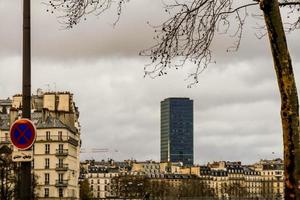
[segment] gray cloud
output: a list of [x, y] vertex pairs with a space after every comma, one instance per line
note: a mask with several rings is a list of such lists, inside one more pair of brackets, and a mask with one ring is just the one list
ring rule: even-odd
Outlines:
[[[114, 7], [103, 15], [99, 16], [90, 15], [87, 19], [71, 30], [62, 30], [61, 26], [54, 15], [46, 11], [47, 7], [40, 1], [32, 2], [32, 51], [33, 59], [71, 59], [95, 59], [114, 56], [132, 56], [137, 57], [139, 51], [151, 46], [154, 42], [152, 38], [154, 35], [154, 29], [147, 25], [147, 21], [154, 25], [162, 23], [168, 17], [165, 13], [161, 1], [154, 1], [148, 0], [138, 1], [133, 0], [124, 7], [121, 19], [117, 26], [113, 29], [112, 25], [116, 18], [116, 10]], [[270, 54], [267, 36], [259, 40], [254, 36], [257, 31], [257, 23], [261, 24], [262, 20], [250, 17], [246, 25], [251, 28], [245, 29], [244, 36], [239, 51], [235, 53], [226, 53], [226, 49], [232, 45], [233, 40], [229, 37], [225, 35], [218, 35], [213, 46], [214, 57], [217, 62], [223, 63], [224, 61], [229, 62], [233, 60], [250, 59], [254, 57], [263, 57]], [[5, 55], [9, 54], [20, 55], [21, 44], [22, 10], [21, 3], [17, 1], [2, 0], [1, 3], [0, 23], [5, 26], [0, 31], [0, 38], [9, 38], [1, 42], [0, 55]], [[296, 42], [297, 36], [296, 32], [287, 36], [291, 39], [290, 46], [293, 52], [297, 50], [300, 45]], [[259, 9], [254, 8], [252, 13], [259, 13]]]

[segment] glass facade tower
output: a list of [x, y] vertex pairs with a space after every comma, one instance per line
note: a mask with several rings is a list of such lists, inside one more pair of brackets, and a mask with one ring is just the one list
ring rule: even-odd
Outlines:
[[185, 165], [193, 165], [194, 158], [193, 153], [193, 101], [188, 98], [167, 98], [161, 102], [161, 147], [160, 151], [161, 155], [161, 162], [181, 162]]

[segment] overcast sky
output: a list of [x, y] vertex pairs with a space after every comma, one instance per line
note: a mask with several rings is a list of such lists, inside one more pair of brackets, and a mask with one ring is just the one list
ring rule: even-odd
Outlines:
[[[282, 134], [280, 122], [280, 100], [267, 37], [258, 40], [255, 36], [255, 21], [250, 21], [239, 51], [235, 53], [226, 53], [226, 40], [220, 37], [214, 44], [214, 58], [216, 62], [200, 75], [199, 84], [190, 89], [186, 88], [189, 83], [185, 79], [194, 66], [187, 64], [183, 70], [172, 71], [166, 76], [153, 79], [143, 77], [143, 67], [150, 61], [137, 55], [139, 51], [153, 45], [154, 30], [145, 23], [149, 21], [153, 24], [158, 24], [166, 17], [160, 0], [132, 0], [124, 9], [120, 21], [116, 27], [112, 26], [116, 16], [114, 9], [100, 16], [90, 15], [87, 20], [71, 30], [63, 30], [54, 16], [46, 12], [47, 7], [41, 4], [42, 1], [32, 0], [32, 93], [41, 88], [45, 91], [71, 91], [80, 110], [80, 120], [82, 127], [81, 136], [84, 148], [109, 148], [109, 153], [83, 154], [81, 158], [105, 159], [109, 157], [119, 160], [134, 158], [138, 160], [154, 159], [158, 161], [160, 157], [160, 101], [168, 97], [188, 97], [194, 100], [194, 146], [195, 163], [203, 164], [214, 160], [240, 160], [245, 163], [255, 162], [261, 158], [282, 157]], [[0, 0], [0, 98], [6, 98], [21, 92], [22, 59], [21, 55], [22, 35], [22, 8], [21, 1], [13, 0]], [[299, 31], [287, 35], [291, 55], [299, 88], [300, 66], [300, 54]]]

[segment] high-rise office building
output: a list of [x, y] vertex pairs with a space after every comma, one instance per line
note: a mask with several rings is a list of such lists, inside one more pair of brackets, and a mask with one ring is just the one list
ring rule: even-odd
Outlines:
[[186, 98], [167, 98], [161, 102], [161, 162], [181, 162], [185, 165], [192, 165], [194, 160], [193, 155], [193, 100]]

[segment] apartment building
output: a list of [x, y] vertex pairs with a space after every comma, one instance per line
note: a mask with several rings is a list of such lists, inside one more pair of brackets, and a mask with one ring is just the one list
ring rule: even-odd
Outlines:
[[160, 172], [160, 163], [156, 162], [149, 160], [151, 161], [141, 162], [136, 162], [132, 163], [132, 167], [131, 171], [134, 172], [141, 172], [147, 175], [155, 174], [159, 174]]
[[[79, 186], [78, 182], [80, 165], [79, 159], [80, 147], [80, 124], [78, 120], [79, 116], [79, 112], [73, 100], [73, 95], [68, 92], [53, 92], [43, 93], [40, 89], [36, 94], [32, 96], [31, 119], [34, 123], [36, 127], [37, 133], [36, 141], [32, 148], [34, 159], [32, 163], [32, 168], [36, 183], [35, 192], [38, 199], [79, 199]], [[16, 95], [9, 101], [11, 105], [2, 106], [0, 101], [0, 110], [2, 110], [0, 121], [0, 130], [1, 144], [5, 143], [11, 147], [9, 139], [7, 141], [10, 126], [16, 119], [21, 118], [22, 110], [22, 95]], [[16, 148], [14, 151], [18, 151]]]
[[[282, 160], [278, 159], [269, 161], [265, 160], [252, 165], [244, 165], [240, 162], [219, 161], [200, 166], [185, 166], [180, 163], [164, 162], [166, 163], [159, 163], [152, 161], [138, 162], [134, 161], [124, 162], [123, 161], [123, 168], [119, 168], [117, 162], [93, 162], [90, 164], [82, 163], [82, 167], [88, 171], [85, 177], [87, 177], [90, 185], [91, 190], [95, 199], [112, 198], [143, 198], [148, 195], [152, 198], [172, 199], [180, 197], [203, 199], [246, 199], [269, 200], [283, 199], [283, 167]], [[114, 168], [113, 173], [110, 168]], [[124, 166], [127, 166], [125, 171]]]
[[283, 199], [284, 189], [284, 170], [283, 161], [280, 159], [276, 159], [272, 160], [261, 160], [253, 166], [254, 169], [260, 172], [261, 176], [261, 194], [266, 200], [277, 199]]
[[9, 99], [0, 100], [0, 147], [3, 146], [7, 146], [11, 147], [9, 135], [10, 124], [9, 121], [9, 116], [8, 114], [11, 108], [12, 104], [12, 100], [8, 98]]
[[90, 161], [88, 160], [86, 161], [81, 163], [81, 179], [87, 179], [88, 181], [90, 190], [93, 198], [96, 199], [110, 199], [116, 197], [118, 191], [114, 186], [113, 182], [117, 177], [130, 171], [129, 168], [131, 169], [130, 164], [132, 162], [114, 162], [113, 160], [96, 162], [93, 160]]

